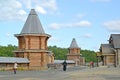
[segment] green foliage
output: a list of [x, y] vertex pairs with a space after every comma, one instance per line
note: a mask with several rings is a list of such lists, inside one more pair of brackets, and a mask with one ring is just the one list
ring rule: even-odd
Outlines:
[[[62, 48], [55, 46], [49, 46], [48, 49], [49, 50], [53, 52], [55, 56], [55, 59], [64, 60], [66, 59], [66, 55], [68, 54], [68, 49], [66, 48]], [[9, 57], [13, 57], [14, 55], [13, 51], [16, 50], [17, 50], [17, 46], [9, 45], [7, 46], [0, 46], [0, 56]], [[81, 53], [84, 58], [85, 56], [85, 61], [88, 62], [92, 61], [96, 62], [97, 61], [96, 57], [96, 53], [94, 51], [86, 50], [81, 50], [81, 52], [79, 53]]]
[[85, 56], [85, 61], [88, 62], [92, 61], [96, 62], [97, 61], [96, 54], [94, 51], [86, 50], [81, 50], [81, 53], [84, 58]]
[[11, 44], [7, 46], [0, 46], [0, 56], [9, 57], [13, 57], [14, 55], [13, 51], [17, 49], [17, 47], [16, 46], [12, 46]]
[[[55, 59], [61, 59], [59, 60], [63, 59], [66, 59], [66, 55], [68, 54], [68, 49], [66, 48], [62, 48], [55, 46], [50, 46], [47, 48], [55, 54]], [[96, 57], [96, 53], [94, 51], [86, 50], [81, 50], [81, 52], [80, 52], [82, 55], [82, 57], [85, 57], [85, 61], [88, 62], [92, 61], [96, 62], [97, 61]]]
[[55, 46], [49, 46], [48, 49], [54, 53], [55, 57], [55, 59], [64, 60], [66, 59], [66, 55], [68, 54], [68, 50], [66, 48], [62, 48]]

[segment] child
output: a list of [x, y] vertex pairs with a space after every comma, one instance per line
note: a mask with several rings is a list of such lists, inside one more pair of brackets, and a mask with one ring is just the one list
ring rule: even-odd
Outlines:
[[14, 71], [14, 74], [16, 74], [17, 66], [17, 62], [14, 63], [14, 69], [13, 67]]

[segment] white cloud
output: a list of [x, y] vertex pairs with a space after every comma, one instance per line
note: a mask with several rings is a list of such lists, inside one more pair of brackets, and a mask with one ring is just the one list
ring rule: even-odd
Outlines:
[[50, 28], [55, 29], [60, 29], [60, 24], [54, 23], [53, 23], [49, 25]]
[[23, 10], [19, 10], [18, 13], [20, 15], [26, 15], [26, 12]]
[[85, 38], [91, 38], [93, 36], [91, 34], [87, 33], [82, 36]]
[[4, 21], [8, 20], [6, 21], [13, 20], [23, 20], [21, 21], [26, 20], [27, 14], [25, 10], [27, 10], [31, 11], [29, 10], [33, 8], [36, 9], [37, 12], [41, 14], [47, 14], [53, 12], [51, 13], [55, 13], [57, 11], [57, 7], [56, 0], [0, 0], [0, 8], [1, 6], [0, 13], [0, 20], [3, 20], [1, 21], [6, 20]]
[[73, 26], [83, 27], [86, 26], [91, 26], [91, 23], [88, 21], [79, 21], [81, 22], [74, 23]]
[[48, 8], [52, 10], [57, 10], [57, 7], [56, 0], [41, 0], [42, 3], [41, 6]]
[[89, 0], [92, 2], [110, 2], [112, 0]]
[[47, 13], [45, 9], [43, 7], [37, 6], [35, 8], [37, 12], [41, 13], [42, 14], [46, 14]]
[[110, 21], [103, 23], [103, 27], [104, 25], [108, 30], [113, 31], [120, 31], [120, 20], [113, 20], [115, 21]]
[[6, 33], [5, 36], [9, 37], [13, 36], [9, 33]]
[[23, 2], [24, 7], [28, 8], [26, 9], [31, 9], [32, 7], [32, 0], [21, 0], [22, 4]]
[[68, 23], [63, 24], [53, 23], [52, 23], [48, 26], [53, 29], [58, 29], [68, 27], [66, 28], [72, 27], [70, 28], [75, 27], [90, 27], [91, 25], [92, 24], [88, 21], [79, 21], [81, 22]]
[[53, 13], [57, 11], [57, 5], [56, 0], [21, 0], [21, 1], [23, 4], [27, 9], [36, 8], [38, 12], [42, 14], [51, 13], [52, 12]]
[[[1, 10], [0, 11], [0, 20], [24, 20], [26, 17], [26, 12], [22, 9], [22, 5], [19, 1], [15, 0], [1, 0], [0, 3]], [[13, 4], [14, 4], [14, 5], [13, 6]]]

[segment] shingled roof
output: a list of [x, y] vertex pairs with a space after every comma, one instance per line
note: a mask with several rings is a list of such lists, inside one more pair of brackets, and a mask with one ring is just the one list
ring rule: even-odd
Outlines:
[[42, 26], [37, 14], [35, 10], [36, 9], [31, 9], [31, 12], [30, 12], [28, 17], [21, 32], [21, 34], [45, 34], [45, 33]]
[[100, 49], [103, 54], [114, 54], [114, 50], [112, 45], [110, 44], [101, 44], [101, 45]]
[[74, 37], [69, 48], [79, 48], [75, 39]]
[[120, 48], [120, 34], [111, 34], [109, 41], [109, 42], [113, 42], [114, 49], [115, 48]]
[[21, 63], [29, 63], [29, 60], [27, 58], [23, 58], [11, 57], [0, 57], [0, 63], [16, 63], [14, 62]]

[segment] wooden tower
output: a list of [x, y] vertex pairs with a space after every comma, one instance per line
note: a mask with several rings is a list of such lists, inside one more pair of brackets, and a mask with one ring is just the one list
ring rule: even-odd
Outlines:
[[81, 58], [82, 58], [80, 54], [80, 48], [79, 48], [75, 39], [74, 37], [73, 39], [69, 48], [68, 47], [69, 53], [67, 55], [67, 59], [70, 60], [74, 60], [76, 63], [76, 65], [80, 65], [81, 63]]
[[37, 14], [35, 10], [33, 9], [31, 9], [31, 11], [28, 17], [20, 34], [15, 34], [15, 38], [16, 36], [18, 40], [18, 49], [19, 50], [15, 51], [15, 56], [18, 57], [28, 58], [29, 62], [30, 60], [29, 67], [31, 69], [38, 69], [47, 67], [47, 64], [53, 63], [54, 59], [54, 57], [52, 53], [50, 52], [52, 51], [48, 51], [47, 44], [48, 39], [51, 37], [51, 36], [45, 33], [42, 26]]

